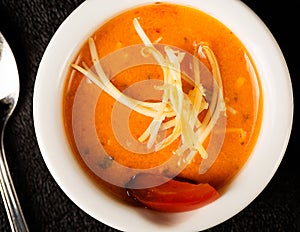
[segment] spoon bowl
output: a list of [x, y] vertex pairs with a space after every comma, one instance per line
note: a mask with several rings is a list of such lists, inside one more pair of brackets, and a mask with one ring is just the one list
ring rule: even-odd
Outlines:
[[19, 88], [20, 88], [18, 71], [15, 59], [12, 51], [9, 45], [0, 31], [0, 134], [0, 183], [0, 187], [1, 193], [7, 213], [11, 227], [12, 231], [20, 231], [24, 232], [29, 231], [25, 221], [12, 180], [10, 174], [5, 155], [4, 146], [4, 135], [5, 127], [16, 106], [18, 100], [19, 94]]

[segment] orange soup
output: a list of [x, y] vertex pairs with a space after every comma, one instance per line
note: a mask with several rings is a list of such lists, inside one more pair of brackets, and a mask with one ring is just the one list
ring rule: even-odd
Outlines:
[[[262, 95], [258, 76], [250, 56], [242, 43], [232, 31], [217, 20], [203, 12], [189, 7], [163, 3], [155, 3], [128, 10], [112, 18], [98, 28], [79, 49], [66, 77], [63, 98], [63, 117], [66, 134], [76, 157], [86, 172], [96, 184], [109, 193], [128, 202], [141, 204], [154, 209], [165, 211], [182, 211], [193, 209], [179, 206], [174, 208], [160, 204], [171, 190], [175, 197], [170, 204], [175, 205], [183, 195], [193, 195], [193, 191], [207, 191], [194, 186], [201, 184], [207, 184], [217, 192], [232, 180], [241, 169], [251, 154], [259, 134], [262, 116]], [[165, 187], [150, 182], [159, 175], [164, 176], [160, 180]], [[145, 197], [145, 189], [155, 193], [153, 201]], [[143, 180], [135, 179], [139, 173], [151, 173]], [[141, 186], [130, 192], [130, 186], [136, 186], [138, 182]], [[178, 195], [182, 188], [192, 190]], [[145, 61], [149, 56], [154, 59]], [[198, 204], [195, 208], [202, 206]]]

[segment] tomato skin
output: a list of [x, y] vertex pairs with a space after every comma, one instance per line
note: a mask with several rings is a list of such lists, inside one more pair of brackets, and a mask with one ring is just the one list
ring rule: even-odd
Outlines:
[[[135, 176], [129, 183], [128, 187], [128, 192], [131, 196], [142, 204], [147, 207], [158, 211], [167, 212], [179, 212], [190, 211], [204, 206], [210, 203], [219, 198], [220, 195], [217, 190], [207, 183], [193, 184], [186, 182], [177, 181], [172, 179], [166, 182], [166, 177], [143, 173]], [[136, 186], [140, 183], [147, 181], [148, 183], [160, 181], [164, 181], [165, 183], [161, 185], [144, 189], [136, 189], [132, 187]]]

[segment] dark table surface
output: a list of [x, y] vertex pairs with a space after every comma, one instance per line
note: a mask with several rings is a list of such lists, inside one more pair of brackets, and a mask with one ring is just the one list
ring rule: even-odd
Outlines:
[[[118, 231], [97, 221], [78, 208], [62, 191], [50, 174], [44, 162], [37, 143], [33, 122], [32, 109], [34, 83], [40, 60], [52, 36], [63, 21], [83, 0], [0, 0], [0, 30], [9, 42], [15, 55], [20, 75], [20, 98], [14, 114], [8, 124], [5, 136], [5, 147], [7, 155], [7, 159], [19, 198], [30, 230], [35, 231]], [[300, 81], [299, 48], [300, 40], [297, 34], [299, 30], [299, 9], [294, 0], [278, 1], [256, 0], [243, 0], [263, 21], [270, 30], [281, 48], [289, 69], [293, 86], [295, 109], [293, 129], [288, 147], [284, 157], [276, 173], [271, 181], [257, 198], [241, 212], [223, 223], [208, 230], [213, 232], [226, 231], [236, 232], [251, 231], [270, 231], [275, 232], [279, 231], [296, 232], [300, 231], [300, 193], [299, 152], [297, 148], [297, 137], [295, 128], [299, 128], [299, 112], [297, 112], [297, 104], [299, 104]], [[11, 231], [2, 201], [0, 201], [0, 231]]]

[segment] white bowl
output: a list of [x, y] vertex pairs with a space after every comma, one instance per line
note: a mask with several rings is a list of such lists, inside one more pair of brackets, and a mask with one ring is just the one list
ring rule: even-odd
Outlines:
[[46, 165], [58, 184], [65, 193], [75, 204], [92, 217], [114, 228], [124, 231], [140, 231], [140, 227], [145, 231], [198, 231], [210, 228], [221, 223], [237, 214], [253, 201], [263, 190], [275, 173], [284, 155], [290, 135], [293, 117], [293, 99], [291, 83], [288, 69], [281, 51], [271, 33], [261, 20], [242, 2], [234, 0], [221, 1], [217, 0], [164, 0], [168, 2], [182, 4], [198, 8], [216, 18], [228, 27], [239, 37], [252, 57], [260, 76], [264, 98], [264, 111], [261, 132], [254, 150], [246, 164], [225, 193], [216, 201], [205, 207], [192, 212], [179, 213], [170, 215], [166, 213], [150, 213], [144, 210], [125, 205], [112, 199], [96, 187], [84, 173], [74, 157], [66, 139], [62, 118], [62, 91], [68, 63], [78, 50], [85, 39], [108, 18], [125, 9], [147, 3], [154, 2], [149, 0], [128, 0], [118, 1], [118, 5], [113, 1], [89, 0], [80, 5], [61, 25], [50, 42], [41, 61], [37, 74], [34, 92], [33, 107], [34, 125], [39, 146]]

